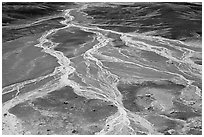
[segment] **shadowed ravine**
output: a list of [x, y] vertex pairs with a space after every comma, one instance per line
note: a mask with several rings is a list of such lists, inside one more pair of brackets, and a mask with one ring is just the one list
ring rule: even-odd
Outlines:
[[[24, 48], [32, 48], [39, 52], [39, 57], [47, 59], [39, 65], [34, 61], [32, 67], [25, 68], [20, 78], [12, 73], [21, 73], [17, 71], [11, 72], [9, 71], [4, 73], [8, 80], [3, 88], [3, 104], [2, 108], [3, 118], [3, 134], [87, 134], [107, 135], [138, 134], [201, 134], [201, 108], [202, 66], [195, 62], [196, 58], [201, 58], [201, 48], [190, 46], [186, 43], [182, 41], [137, 33], [125, 33], [113, 30], [103, 29], [91, 24], [91, 19], [83, 10], [94, 5], [88, 4], [80, 4], [75, 8], [63, 11], [64, 20], [59, 22], [64, 26], [46, 31], [34, 39], [32, 45], [28, 45], [20, 49], [19, 55], [13, 55], [12, 51], [7, 56], [3, 54], [7, 60], [12, 56], [23, 60], [25, 64], [27, 55], [23, 55]], [[11, 69], [16, 66], [5, 63]], [[30, 59], [38, 60], [36, 56]], [[49, 66], [47, 69], [41, 66]]]

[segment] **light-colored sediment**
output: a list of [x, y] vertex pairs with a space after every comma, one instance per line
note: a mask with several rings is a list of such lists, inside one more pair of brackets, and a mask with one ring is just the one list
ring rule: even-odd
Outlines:
[[[201, 67], [193, 62], [187, 57], [191, 50], [187, 49], [184, 58], [180, 60], [175, 56], [174, 56], [170, 50], [163, 48], [159, 50], [154, 49], [155, 45], [150, 45], [142, 41], [135, 41], [133, 37], [142, 38], [147, 38], [151, 39], [151, 36], [144, 36], [137, 34], [127, 34], [110, 30], [106, 30], [96, 27], [91, 27], [75, 22], [74, 16], [70, 15], [70, 11], [75, 10], [78, 12], [88, 6], [84, 5], [80, 8], [66, 10], [64, 13], [65, 20], [61, 22], [65, 27], [50, 30], [44, 33], [39, 39], [39, 44], [34, 45], [43, 49], [42, 51], [56, 58], [60, 66], [56, 67], [54, 72], [48, 75], [8, 86], [3, 89], [3, 94], [11, 92], [22, 87], [26, 84], [41, 80], [50, 76], [57, 75], [56, 79], [40, 88], [16, 97], [4, 103], [2, 109], [3, 114], [8, 114], [2, 119], [3, 125], [3, 134], [29, 134], [29, 132], [25, 133], [24, 128], [21, 124], [22, 121], [14, 115], [8, 112], [9, 109], [22, 102], [40, 97], [46, 96], [48, 93], [66, 86], [71, 86], [78, 95], [93, 99], [98, 99], [110, 102], [115, 105], [119, 111], [106, 119], [106, 126], [101, 131], [96, 133], [97, 135], [106, 134], [137, 134], [137, 132], [142, 132], [146, 134], [160, 134], [152, 123], [151, 123], [144, 117], [137, 113], [132, 112], [125, 108], [123, 102], [123, 96], [117, 88], [117, 85], [119, 81], [123, 80], [128, 83], [133, 83], [134, 79], [137, 75], [133, 72], [131, 78], [131, 70], [133, 70], [137, 67], [139, 69], [151, 70], [152, 72], [161, 73], [163, 75], [172, 75], [173, 79], [169, 79], [176, 83], [181, 83], [187, 87], [194, 81], [187, 78], [180, 74], [168, 71], [169, 70], [160, 70], [147, 65], [148, 66], [141, 65], [123, 60], [114, 56], [113, 52], [113, 58], [103, 55], [103, 48], [109, 47], [112, 40], [105, 35], [105, 34], [109, 32], [121, 35], [121, 40], [125, 42], [127, 46], [134, 47], [140, 49], [154, 52], [180, 64], [185, 63], [188, 67], [197, 69], [197, 72], [187, 71], [178, 66], [174, 67], [180, 71], [200, 78], [198, 73], [201, 72]], [[53, 50], [58, 44], [46, 38], [55, 34], [60, 30], [66, 29], [70, 27], [76, 27], [84, 31], [94, 33], [98, 42], [98, 43], [84, 53], [82, 54], [86, 70], [78, 72], [74, 65], [79, 66], [80, 64], [74, 64], [61, 52]], [[118, 72], [122, 75], [113, 74], [117, 68], [113, 68], [112, 70], [108, 70], [103, 64], [102, 60], [97, 58], [97, 56], [108, 62], [116, 62], [125, 63], [129, 64], [123, 66], [127, 68], [125, 71], [127, 78], [123, 77], [122, 72]], [[83, 82], [88, 84], [88, 86], [83, 86], [74, 81], [69, 79], [69, 76], [75, 72], [81, 77]], [[92, 62], [97, 69], [97, 76], [92, 78], [92, 72], [87, 69]], [[165, 106], [165, 100], [160, 100], [164, 106], [163, 105], [165, 111], [172, 107], [173, 103]], [[165, 43], [171, 40], [156, 37], [152, 37], [152, 39], [160, 40]], [[137, 81], [151, 81], [151, 77], [143, 77]], [[135, 129], [131, 126], [131, 122], [141, 128], [140, 130]], [[167, 103], [172, 101], [174, 95], [170, 94], [172, 98], [167, 101]], [[198, 98], [202, 97], [197, 89], [195, 92], [199, 94]], [[155, 95], [160, 93], [155, 91]]]

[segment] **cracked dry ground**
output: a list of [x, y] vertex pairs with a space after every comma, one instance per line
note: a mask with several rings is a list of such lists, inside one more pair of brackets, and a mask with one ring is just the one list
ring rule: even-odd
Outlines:
[[71, 9], [65, 10], [61, 16], [66, 19], [60, 22], [63, 26], [30, 36], [25, 36], [3, 43], [3, 69], [2, 122], [3, 134], [56, 134], [63, 135], [79, 134], [83, 135], [92, 134], [127, 135], [142, 134], [201, 134], [202, 127], [201, 126], [202, 103], [201, 90], [202, 86], [201, 65], [195, 63], [194, 58], [201, 58], [201, 48], [188, 46], [184, 42], [153, 36], [148, 36], [141, 34], [133, 34], [125, 33], [99, 28], [91, 25], [91, 18], [81, 11], [85, 9], [90, 5], [83, 4]]

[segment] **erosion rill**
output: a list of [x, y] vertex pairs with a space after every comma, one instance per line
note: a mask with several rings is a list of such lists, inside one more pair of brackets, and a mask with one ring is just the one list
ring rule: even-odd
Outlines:
[[126, 33], [112, 29], [110, 30], [93, 23], [94, 18], [85, 13], [87, 9], [98, 5], [95, 3], [78, 3], [78, 6], [63, 11], [63, 17], [66, 20], [61, 21], [61, 27], [57, 27], [34, 36], [26, 36], [10, 41], [3, 43], [4, 47], [12, 47], [10, 48], [3, 48], [3, 65], [2, 122], [3, 134], [61, 134], [59, 135], [80, 134], [84, 135], [91, 134], [124, 135], [145, 134], [201, 134], [202, 126], [201, 128], [202, 100], [201, 94], [202, 82], [202, 68], [200, 64], [195, 62], [201, 57], [201, 47], [193, 47], [182, 41], [165, 38], [157, 36], [147, 35], [144, 33]]

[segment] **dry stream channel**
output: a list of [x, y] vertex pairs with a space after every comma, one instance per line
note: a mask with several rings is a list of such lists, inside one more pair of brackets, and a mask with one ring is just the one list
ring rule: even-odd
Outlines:
[[[8, 62], [7, 64], [13, 72], [4, 73], [10, 77], [11, 83], [3, 86], [3, 104], [2, 109], [3, 134], [75, 134], [120, 135], [125, 134], [129, 135], [140, 134], [201, 134], [201, 129], [202, 96], [201, 98], [202, 81], [201, 73], [202, 69], [201, 65], [195, 63], [194, 59], [201, 55], [201, 49], [189, 45], [178, 40], [173, 40], [165, 38], [136, 33], [124, 33], [97, 27], [90, 23], [91, 18], [81, 11], [90, 6], [86, 4], [79, 7], [63, 11], [63, 15], [65, 19], [61, 23], [64, 27], [52, 29], [30, 40], [28, 38], [24, 40], [27, 46], [19, 47], [3, 56], [3, 61], [11, 61], [11, 66]], [[26, 62], [28, 62], [23, 70], [18, 72], [16, 68]], [[19, 58], [16, 62], [12, 64], [12, 57]], [[13, 77], [18, 77], [18, 74], [22, 76], [14, 81]]]

